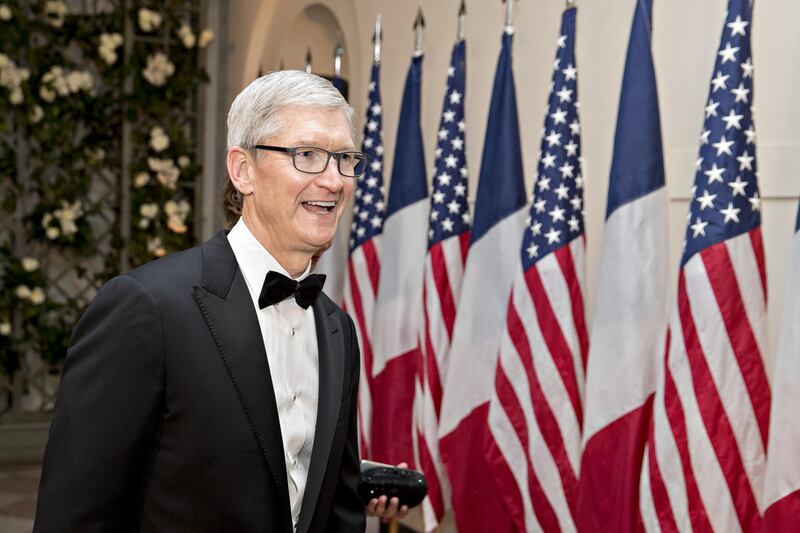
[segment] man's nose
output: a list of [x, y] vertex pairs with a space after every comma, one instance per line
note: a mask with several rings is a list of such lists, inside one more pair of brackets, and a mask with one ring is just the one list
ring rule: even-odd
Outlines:
[[325, 170], [317, 175], [317, 183], [321, 186], [326, 188], [334, 192], [340, 192], [344, 186], [344, 178], [340, 173], [338, 169], [338, 163], [335, 158], [331, 157]]

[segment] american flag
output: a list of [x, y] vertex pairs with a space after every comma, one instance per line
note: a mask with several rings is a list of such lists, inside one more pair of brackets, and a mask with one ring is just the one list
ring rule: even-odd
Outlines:
[[422, 297], [423, 274], [427, 240], [428, 188], [420, 123], [421, 107], [422, 52], [415, 52], [406, 79], [400, 113], [383, 236], [382, 266], [378, 286], [373, 347], [372, 375], [374, 380], [373, 398], [375, 406], [381, 406], [380, 416], [372, 416], [372, 456], [378, 461], [394, 464], [404, 461], [411, 463], [414, 455], [413, 411], [423, 314]]
[[448, 356], [456, 314], [456, 309], [469, 242], [470, 220], [467, 198], [468, 188], [468, 174], [466, 162], [464, 107], [466, 46], [464, 40], [459, 40], [453, 48], [446, 86], [437, 144], [429, 218], [428, 245], [425, 266], [423, 291], [424, 315], [423, 348], [415, 398], [416, 462], [427, 478], [429, 488], [428, 495], [422, 504], [426, 531], [433, 531], [443, 517], [449, 497], [449, 491], [439, 452], [438, 430], [442, 399], [442, 383], [447, 370]]
[[586, 378], [585, 412], [579, 498], [579, 530], [587, 532], [630, 532], [639, 530], [639, 480], [652, 411], [652, 400], [663, 355], [668, 312], [667, 282], [668, 276], [667, 202], [658, 100], [651, 47], [652, 0], [638, 0], [636, 6], [630, 37], [620, 99], [609, 186], [606, 218]]
[[507, 307], [506, 329], [501, 343], [489, 413], [489, 424], [496, 446], [489, 446], [487, 453], [497, 472], [510, 471], [512, 476], [497, 476], [496, 481], [518, 530], [575, 530], [575, 513], [581, 444], [583, 382], [588, 346], [583, 299], [585, 250], [583, 208], [583, 183], [580, 160], [580, 126], [578, 118], [577, 79], [574, 50], [576, 9], [570, 6], [564, 11], [554, 69], [531, 208], [520, 252], [521, 266], [516, 275]]
[[773, 400], [764, 496], [766, 510], [764, 515], [765, 531], [800, 531], [800, 454], [800, 423], [795, 410], [800, 403], [800, 389], [797, 385], [797, 377], [800, 373], [800, 281], [800, 209], [798, 209], [793, 245], [793, 264], [785, 294], [784, 310], [773, 378]]
[[371, 433], [373, 380], [371, 372], [373, 356], [371, 338], [373, 318], [380, 270], [381, 235], [385, 211], [383, 166], [382, 113], [380, 87], [380, 64], [376, 63], [372, 66], [362, 150], [369, 156], [369, 164], [365, 173], [358, 178], [356, 189], [349, 243], [350, 250], [344, 287], [344, 307], [355, 319], [361, 359], [361, 369], [358, 412], [361, 453], [362, 457], [371, 457], [370, 437]]
[[755, 132], [752, 118], [753, 68], [751, 57], [751, 8], [749, 0], [730, 0], [712, 78], [692, 193], [675, 305], [671, 312], [664, 367], [655, 395], [653, 421], [642, 483], [642, 516], [646, 524], [659, 525], [661, 530], [700, 531], [760, 531], [761, 522], [759, 511], [763, 485], [771, 393], [762, 357], [767, 347], [766, 284], [755, 154]]
[[452, 337], [440, 419], [440, 449], [452, 490], [451, 500], [458, 529], [461, 533], [512, 532], [513, 526], [498, 491], [486, 489], [494, 486], [493, 476], [483, 451], [484, 443], [490, 436], [487, 423], [488, 407], [501, 333], [505, 322], [505, 312], [527, 213], [515, 88], [512, 65], [512, 28], [507, 28], [502, 37], [502, 46], [497, 65], [487, 123], [475, 204], [469, 252], [464, 270], [461, 293]]

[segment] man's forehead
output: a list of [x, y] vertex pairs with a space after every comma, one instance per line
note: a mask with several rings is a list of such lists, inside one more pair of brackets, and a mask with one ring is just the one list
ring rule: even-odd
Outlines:
[[327, 108], [294, 106], [282, 108], [279, 112], [280, 129], [276, 136], [294, 144], [320, 145], [325, 144], [350, 147], [354, 146], [354, 141], [350, 124], [344, 111], [338, 108]]

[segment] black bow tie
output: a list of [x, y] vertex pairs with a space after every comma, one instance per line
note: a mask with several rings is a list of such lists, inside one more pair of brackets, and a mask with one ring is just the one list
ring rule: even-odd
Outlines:
[[304, 279], [298, 282], [280, 273], [273, 271], [268, 271], [258, 301], [260, 310], [294, 296], [298, 305], [306, 310], [316, 299], [322, 290], [326, 277], [322, 274], [311, 274]]

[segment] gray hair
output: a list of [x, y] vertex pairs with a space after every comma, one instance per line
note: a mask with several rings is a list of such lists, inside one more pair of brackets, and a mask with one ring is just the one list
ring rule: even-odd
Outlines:
[[282, 108], [292, 106], [304, 107], [337, 108], [343, 111], [350, 125], [351, 137], [355, 137], [353, 124], [354, 112], [352, 108], [333, 85], [324, 78], [298, 70], [288, 70], [269, 73], [256, 79], [240, 92], [231, 105], [227, 120], [227, 147], [239, 146], [245, 148], [251, 148], [263, 139], [279, 134], [282, 126], [277, 114]]

